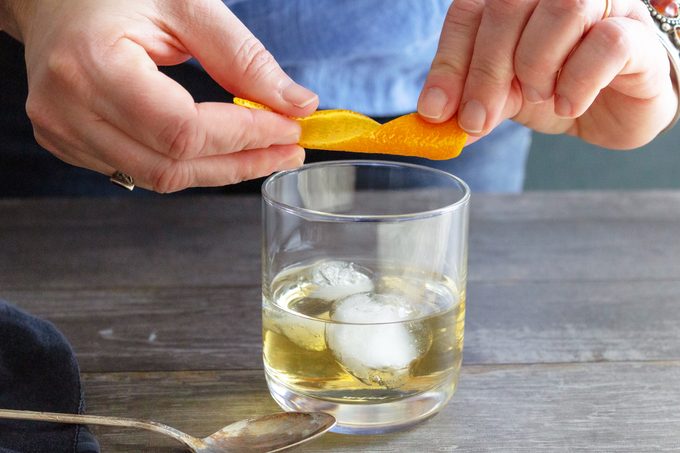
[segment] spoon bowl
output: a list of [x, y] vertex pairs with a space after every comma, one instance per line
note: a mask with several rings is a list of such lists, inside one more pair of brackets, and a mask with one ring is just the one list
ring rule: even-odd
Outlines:
[[229, 425], [201, 440], [206, 444], [206, 449], [196, 451], [215, 453], [227, 451], [235, 451], [247, 453], [259, 453], [281, 451], [318, 437], [330, 429], [336, 424], [333, 416], [322, 412], [305, 413], [297, 412], [283, 412], [268, 415], [253, 419], [239, 421]]

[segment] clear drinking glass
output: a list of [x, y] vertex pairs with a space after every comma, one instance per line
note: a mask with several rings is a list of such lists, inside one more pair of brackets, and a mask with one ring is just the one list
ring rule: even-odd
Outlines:
[[422, 166], [378, 161], [341, 161], [312, 164], [273, 175], [263, 184], [263, 357], [270, 394], [285, 410], [322, 411], [333, 414], [338, 422], [335, 431], [346, 433], [380, 433], [407, 427], [438, 412], [452, 396], [457, 383], [462, 357], [466, 278], [469, 189], [463, 181], [447, 173]]

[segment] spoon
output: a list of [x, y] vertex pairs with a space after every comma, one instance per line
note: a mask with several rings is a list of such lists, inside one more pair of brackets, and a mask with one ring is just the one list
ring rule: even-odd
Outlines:
[[194, 453], [216, 453], [241, 452], [260, 453], [280, 451], [297, 445], [320, 436], [335, 425], [335, 417], [322, 412], [283, 412], [235, 422], [202, 439], [196, 438], [169, 426], [153, 421], [90, 415], [67, 414], [0, 409], [0, 419], [15, 419], [52, 422], [59, 423], [101, 425], [144, 429], [171, 437], [182, 443]]

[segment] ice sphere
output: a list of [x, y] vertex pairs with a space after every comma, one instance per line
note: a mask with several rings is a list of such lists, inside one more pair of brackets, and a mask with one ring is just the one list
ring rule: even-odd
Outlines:
[[326, 333], [327, 344], [337, 361], [350, 373], [363, 382], [370, 385], [379, 385], [389, 388], [397, 388], [404, 384], [408, 377], [410, 364], [425, 354], [430, 347], [431, 339], [426, 328], [418, 321], [410, 321], [420, 316], [411, 301], [393, 294], [380, 294], [366, 292], [345, 297], [335, 302], [330, 314], [332, 322], [327, 326]]
[[322, 321], [315, 320], [300, 316], [285, 316], [275, 321], [275, 329], [295, 344], [304, 349], [315, 351], [322, 351], [326, 349], [325, 332], [325, 323]]
[[309, 297], [327, 300], [335, 300], [343, 298], [353, 294], [372, 291], [374, 286], [369, 271], [354, 263], [334, 260], [335, 261], [326, 261], [318, 265], [312, 272], [312, 287]]
[[325, 322], [313, 318], [327, 318], [329, 310], [331, 306], [331, 302], [319, 299], [302, 298], [291, 302], [288, 308], [290, 311], [279, 312], [269, 309], [267, 314], [264, 318], [268, 321], [269, 328], [284, 336], [301, 348], [314, 351], [322, 351], [326, 349], [325, 336]]

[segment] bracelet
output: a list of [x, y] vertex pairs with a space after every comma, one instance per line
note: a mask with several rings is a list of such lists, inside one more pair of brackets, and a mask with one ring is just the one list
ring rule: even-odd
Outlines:
[[671, 69], [674, 71], [676, 92], [678, 99], [678, 104], [675, 116], [669, 125], [665, 128], [663, 132], [670, 130], [676, 124], [680, 118], [680, 3], [676, 0], [642, 0], [646, 6], [658, 27], [658, 35], [668, 54], [671, 65]]

